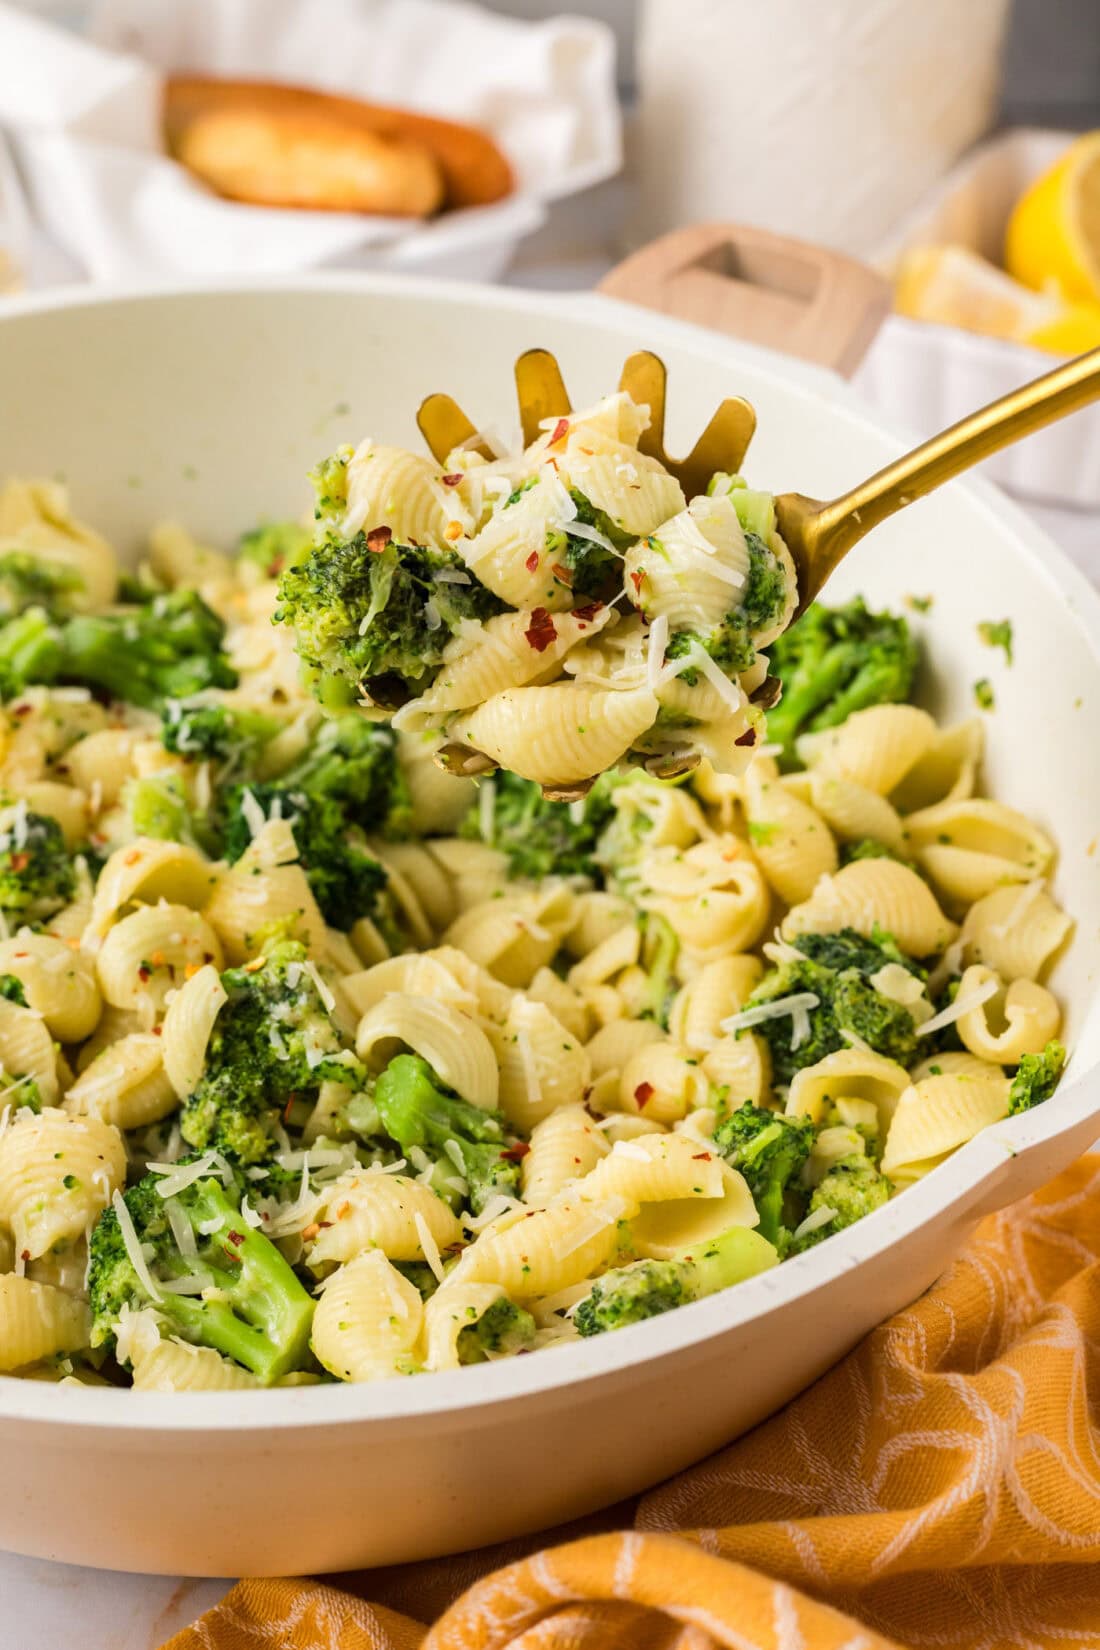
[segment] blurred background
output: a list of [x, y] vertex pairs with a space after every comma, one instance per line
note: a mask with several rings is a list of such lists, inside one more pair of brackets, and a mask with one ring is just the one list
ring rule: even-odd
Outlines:
[[[0, 0], [0, 290], [38, 289], [75, 281], [157, 281], [181, 276], [355, 267], [566, 289], [591, 288], [626, 254], [675, 228], [711, 220], [747, 224], [835, 249], [872, 265], [891, 285], [893, 310], [855, 371], [856, 384], [897, 425], [928, 434], [1069, 355], [1100, 345], [1100, 56], [1098, 0], [665, 0], [579, 0], [566, 15], [551, 0]], [[499, 170], [435, 153], [444, 175], [434, 187], [405, 152], [400, 197], [341, 194], [361, 157], [327, 154], [328, 172], [306, 178], [273, 177], [273, 130], [241, 132], [242, 108], [222, 106], [225, 79], [266, 82], [276, 100], [293, 85], [457, 122], [488, 135]], [[1044, 433], [990, 462], [990, 474], [1041, 513], [1057, 510], [1061, 538], [1079, 555], [1100, 509], [1100, 410]], [[247, 119], [293, 120], [297, 105], [274, 103]], [[425, 133], [404, 126], [397, 135], [419, 146]], [[720, 272], [735, 282], [746, 275], [727, 261]]]

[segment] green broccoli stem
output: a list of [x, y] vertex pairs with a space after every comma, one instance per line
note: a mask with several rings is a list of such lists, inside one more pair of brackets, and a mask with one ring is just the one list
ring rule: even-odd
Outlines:
[[[495, 1194], [517, 1195], [519, 1187], [519, 1146], [506, 1131], [501, 1113], [471, 1104], [447, 1090], [429, 1064], [417, 1055], [396, 1055], [376, 1080], [373, 1098], [386, 1133], [405, 1153], [420, 1150], [436, 1162], [431, 1187], [456, 1209], [465, 1201], [478, 1214]], [[459, 1171], [451, 1152], [463, 1163], [461, 1173], [466, 1182], [465, 1199], [455, 1182]]]
[[586, 1337], [636, 1323], [714, 1294], [780, 1263], [778, 1249], [756, 1230], [746, 1227], [733, 1227], [704, 1243], [680, 1249], [667, 1260], [641, 1260], [607, 1272], [594, 1283], [591, 1293], [579, 1304], [573, 1320], [580, 1335]]
[[[308, 1347], [314, 1307], [311, 1298], [275, 1245], [245, 1222], [216, 1179], [208, 1179], [190, 1188], [184, 1200], [189, 1222], [202, 1232], [201, 1264], [225, 1299], [208, 1299], [163, 1292], [156, 1308], [178, 1326], [187, 1340], [213, 1348], [251, 1371], [267, 1385], [300, 1365]], [[220, 1252], [226, 1264], [217, 1265], [207, 1258], [211, 1251]]]
[[737, 1225], [720, 1234], [702, 1246], [697, 1245], [681, 1251], [677, 1257], [688, 1269], [690, 1299], [699, 1299], [727, 1288], [773, 1267], [779, 1263], [779, 1255], [774, 1244], [757, 1229]]
[[789, 676], [784, 676], [782, 696], [778, 702], [767, 714], [767, 736], [769, 741], [781, 745], [785, 760], [793, 757], [795, 739], [800, 731], [829, 700], [835, 697], [851, 675], [855, 650], [836, 646], [800, 663]]
[[0, 626], [0, 696], [8, 699], [34, 683], [52, 683], [61, 669], [62, 651], [59, 632], [46, 611], [40, 607], [33, 607]]
[[643, 931], [642, 961], [647, 977], [645, 1001], [640, 1017], [654, 1020], [663, 1026], [667, 1024], [669, 1001], [673, 987], [672, 971], [679, 951], [679, 938], [669, 922], [657, 913], [647, 913], [642, 917]]

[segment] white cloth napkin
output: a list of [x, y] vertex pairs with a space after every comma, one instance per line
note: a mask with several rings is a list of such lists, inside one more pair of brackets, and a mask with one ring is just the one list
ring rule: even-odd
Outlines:
[[[612, 37], [602, 24], [569, 16], [535, 25], [498, 17], [462, 0], [155, 0], [99, 0], [88, 39], [79, 39], [0, 3], [0, 131], [10, 139], [38, 225], [90, 278], [142, 280], [221, 272], [266, 273], [348, 263], [447, 269], [480, 243], [506, 247], [543, 220], [543, 202], [608, 177], [621, 162]], [[518, 190], [496, 206], [447, 213], [426, 224], [362, 215], [267, 209], [231, 203], [212, 194], [163, 153], [159, 133], [160, 76], [174, 69], [308, 85], [479, 124], [491, 133], [514, 165]]]

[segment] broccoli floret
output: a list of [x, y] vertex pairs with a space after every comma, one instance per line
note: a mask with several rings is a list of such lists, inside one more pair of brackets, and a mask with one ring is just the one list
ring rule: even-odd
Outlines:
[[[617, 814], [611, 796], [622, 778], [609, 772], [600, 776], [580, 805], [546, 800], [539, 785], [503, 770], [480, 784], [478, 797], [460, 828], [461, 836], [483, 840], [506, 855], [513, 875], [537, 880], [552, 875], [577, 875], [599, 880], [599, 872], [595, 856], [599, 838]], [[486, 785], [491, 788], [492, 806], [487, 811], [483, 805]]]
[[[502, 603], [467, 572], [458, 555], [394, 543], [388, 528], [378, 527], [348, 540], [327, 540], [298, 566], [286, 569], [280, 580], [275, 621], [293, 627], [306, 680], [317, 698], [330, 710], [342, 710], [357, 702], [365, 692], [378, 704], [392, 709], [429, 687], [441, 663], [444, 649], [463, 619], [484, 619], [502, 610]], [[462, 574], [467, 582], [439, 581], [437, 574], [448, 571]]]
[[667, 1029], [669, 1012], [676, 989], [673, 972], [679, 949], [679, 938], [669, 922], [665, 918], [654, 912], [643, 912], [638, 917], [638, 925], [643, 935], [639, 963], [647, 977], [645, 998], [637, 1017], [643, 1019], [651, 1019]]
[[[546, 547], [552, 570], [561, 582], [568, 584], [576, 596], [590, 600], [606, 600], [616, 593], [621, 583], [623, 553], [635, 540], [635, 536], [626, 532], [605, 512], [599, 509], [578, 489], [570, 488], [570, 495], [576, 507], [575, 522], [595, 528], [609, 541], [613, 548], [570, 530], [571, 522], [548, 534]], [[508, 502], [513, 502], [521, 493], [517, 491]]]
[[376, 915], [389, 878], [382, 864], [367, 851], [358, 828], [349, 825], [338, 802], [277, 784], [232, 785], [225, 794], [224, 852], [233, 863], [245, 852], [253, 838], [247, 816], [257, 806], [267, 819], [282, 818], [290, 824], [300, 856], [299, 861], [326, 922], [346, 932], [364, 915]]
[[892, 1190], [891, 1183], [865, 1155], [854, 1154], [839, 1159], [816, 1187], [810, 1199], [808, 1216], [825, 1209], [833, 1210], [833, 1217], [794, 1241], [792, 1251], [801, 1252], [854, 1223], [887, 1202]]
[[56, 617], [72, 610], [70, 597], [84, 589], [84, 582], [74, 570], [44, 560], [25, 551], [9, 551], [0, 555], [0, 619], [10, 619], [32, 607]]
[[144, 777], [127, 781], [121, 792], [121, 800], [128, 813], [134, 835], [161, 840], [168, 840], [206, 847], [214, 845], [212, 836], [190, 806], [182, 777], [177, 773], [165, 771]]
[[455, 1210], [467, 1202], [475, 1214], [480, 1213], [494, 1195], [519, 1196], [519, 1161], [525, 1148], [510, 1134], [500, 1112], [472, 1105], [447, 1088], [428, 1063], [419, 1056], [404, 1054], [395, 1056], [376, 1080], [373, 1097], [385, 1131], [415, 1163], [418, 1151], [434, 1163], [432, 1186]]
[[830, 934], [801, 934], [794, 939], [794, 946], [812, 961], [839, 972], [855, 969], [867, 980], [888, 964], [898, 964], [923, 982], [927, 978], [926, 970], [900, 950], [892, 936], [876, 925], [869, 939], [849, 927]]
[[831, 608], [815, 603], [769, 647], [770, 671], [783, 682], [782, 699], [767, 713], [768, 740], [781, 746], [780, 765], [788, 770], [798, 765], [794, 744], [800, 735], [837, 726], [855, 711], [877, 704], [904, 701], [911, 695], [919, 654], [904, 617], [870, 612], [860, 597], [841, 608]]
[[147, 564], [141, 564], [135, 569], [123, 568], [119, 570], [116, 599], [120, 603], [128, 605], [141, 605], [151, 601], [158, 595], [165, 592], [166, 586], [159, 581]]
[[808, 1117], [783, 1115], [746, 1103], [719, 1124], [714, 1137], [715, 1145], [729, 1163], [743, 1175], [753, 1196], [759, 1217], [760, 1234], [782, 1250], [786, 1248], [787, 1230], [798, 1221], [784, 1219], [788, 1194], [808, 1157], [814, 1140], [814, 1126]]
[[[88, 1287], [92, 1318], [91, 1345], [113, 1347], [123, 1306], [135, 1311], [152, 1306], [164, 1321], [166, 1330], [196, 1345], [209, 1347], [241, 1364], [268, 1385], [301, 1364], [306, 1356], [314, 1302], [274, 1244], [249, 1225], [218, 1179], [200, 1179], [171, 1198], [172, 1207], [191, 1231], [196, 1253], [184, 1255], [178, 1246], [157, 1175], [145, 1175], [122, 1199], [157, 1293], [152, 1295], [132, 1262], [115, 1207], [109, 1206], [100, 1216], [91, 1235]], [[211, 1295], [179, 1294], [156, 1286], [184, 1276], [201, 1278]]]
[[63, 653], [60, 631], [43, 608], [33, 607], [0, 625], [0, 699], [11, 700], [32, 684], [49, 684], [56, 680], [61, 668]]
[[833, 935], [799, 935], [793, 943], [805, 960], [786, 961], [766, 975], [746, 1002], [746, 1008], [806, 994], [817, 998], [816, 1004], [807, 1002], [792, 1016], [769, 1017], [754, 1028], [769, 1044], [776, 1081], [787, 1084], [799, 1070], [848, 1045], [844, 1030], [863, 1040], [876, 1051], [908, 1067], [917, 1056], [916, 1022], [906, 1006], [878, 994], [869, 979], [888, 963], [898, 963], [921, 979], [922, 973], [884, 934], [869, 940], [847, 929]]
[[979, 637], [985, 645], [1002, 649], [1007, 664], [1011, 666], [1013, 662], [1013, 626], [1011, 620], [1006, 619], [999, 621], [982, 621], [977, 627]]
[[0, 910], [7, 915], [16, 914], [24, 921], [33, 922], [49, 917], [72, 899], [76, 889], [75, 869], [66, 847], [60, 825], [52, 817], [25, 812], [0, 833]]
[[[16, 1110], [24, 1108], [36, 1114], [42, 1113], [43, 1105], [42, 1095], [38, 1082], [31, 1073], [13, 1077], [0, 1067], [0, 1113], [9, 1108]], [[7, 980], [12, 980], [13, 976], [3, 976]], [[19, 1006], [27, 1006], [25, 1000]], [[14, 996], [9, 1000], [18, 1001]]]
[[154, 597], [150, 603], [122, 613], [74, 616], [61, 628], [61, 676], [93, 686], [112, 698], [156, 709], [166, 700], [185, 698], [209, 687], [232, 688], [238, 680], [221, 650], [225, 625], [193, 589], [180, 589]]
[[459, 1363], [466, 1365], [488, 1361], [491, 1357], [512, 1355], [531, 1349], [537, 1326], [532, 1315], [503, 1295], [495, 1301], [476, 1322], [462, 1329], [457, 1338]]
[[[671, 638], [665, 654], [672, 659], [681, 657], [701, 645], [726, 675], [731, 677], [745, 671], [756, 659], [755, 637], [772, 626], [783, 611], [787, 596], [786, 576], [778, 559], [759, 535], [750, 531], [744, 535], [750, 561], [744, 583], [738, 593], [739, 601], [713, 630], [705, 634], [687, 630], [676, 631]], [[689, 668], [681, 674], [687, 685], [695, 685], [699, 672]]]
[[22, 1007], [28, 1007], [25, 990], [23, 983], [17, 976], [9, 973], [0, 974], [0, 997]]
[[259, 749], [277, 734], [283, 725], [278, 719], [264, 714], [211, 703], [169, 700], [164, 707], [161, 740], [167, 751], [198, 760], [207, 759], [231, 763], [234, 769], [246, 767]]
[[280, 777], [280, 784], [305, 791], [310, 796], [339, 802], [348, 820], [363, 829], [399, 839], [416, 833], [411, 794], [398, 754], [398, 740], [391, 728], [367, 721], [358, 711], [324, 720], [305, 755]]
[[228, 999], [217, 1016], [207, 1047], [204, 1071], [193, 1093], [182, 1103], [181, 1126], [182, 1137], [197, 1150], [219, 1149], [234, 1163], [260, 1164], [269, 1156], [275, 1127], [288, 1100], [315, 1091], [323, 1080], [332, 1079], [351, 1087], [366, 1079], [361, 1067], [344, 1055], [309, 968], [305, 948], [294, 942], [281, 942], [266, 956], [221, 974]]
[[1049, 1099], [1058, 1086], [1066, 1060], [1066, 1049], [1058, 1040], [1050, 1040], [1040, 1054], [1023, 1056], [1010, 1088], [1007, 1111], [1011, 1115], [1025, 1111]]
[[236, 554], [239, 562], [255, 569], [263, 579], [276, 579], [288, 567], [298, 565], [309, 554], [312, 547], [312, 533], [293, 520], [264, 523], [240, 536]]
[[594, 1285], [590, 1294], [577, 1307], [573, 1321], [580, 1335], [586, 1337], [632, 1324], [718, 1292], [777, 1264], [779, 1256], [773, 1245], [757, 1232], [747, 1227], [735, 1227], [703, 1244], [679, 1251], [671, 1260], [643, 1260], [606, 1272]]
[[309, 473], [308, 478], [315, 494], [314, 511], [315, 527], [314, 542], [319, 545], [326, 539], [337, 534], [347, 509], [347, 467], [354, 450], [350, 445], [344, 445], [333, 454], [319, 462]]

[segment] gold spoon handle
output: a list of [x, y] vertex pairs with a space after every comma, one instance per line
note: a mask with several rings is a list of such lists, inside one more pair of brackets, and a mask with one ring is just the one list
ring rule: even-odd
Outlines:
[[1082, 406], [1100, 398], [1100, 349], [1094, 349], [1069, 361], [959, 421], [835, 500], [805, 509], [809, 501], [799, 500], [800, 534], [816, 591], [851, 547], [880, 522], [992, 454]]

